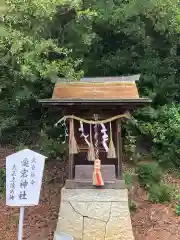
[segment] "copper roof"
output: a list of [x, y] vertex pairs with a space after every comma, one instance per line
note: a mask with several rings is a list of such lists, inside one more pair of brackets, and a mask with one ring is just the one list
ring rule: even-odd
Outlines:
[[44, 105], [58, 105], [62, 106], [69, 105], [86, 105], [99, 106], [118, 105], [129, 106], [131, 105], [133, 109], [139, 106], [143, 106], [151, 102], [151, 100], [147, 98], [140, 98], [138, 92], [137, 87], [135, 81], [139, 80], [140, 75], [132, 75], [134, 76], [111, 77], [82, 78], [81, 80], [76, 82], [74, 81], [69, 81], [60, 79], [56, 82], [52, 97], [51, 99], [41, 99], [38, 101]]
[[71, 99], [75, 100], [79, 99], [86, 100], [97, 100], [114, 99], [118, 100], [123, 99], [139, 99], [139, 96], [137, 88], [135, 81], [139, 79], [139, 75], [133, 75], [135, 76], [121, 77], [112, 77], [90, 78], [84, 78], [77, 82], [69, 82], [63, 81], [61, 80], [56, 82], [55, 87], [53, 93], [52, 99], [60, 100]]

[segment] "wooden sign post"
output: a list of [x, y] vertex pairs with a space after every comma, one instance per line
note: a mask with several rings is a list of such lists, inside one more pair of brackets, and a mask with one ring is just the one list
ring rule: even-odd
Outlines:
[[18, 236], [18, 240], [22, 240], [23, 236], [24, 208], [27, 206], [34, 206], [39, 204], [40, 193], [42, 182], [44, 167], [46, 157], [42, 155], [28, 149], [23, 150], [11, 155], [6, 158], [6, 206], [13, 206], [20, 207], [19, 227]]

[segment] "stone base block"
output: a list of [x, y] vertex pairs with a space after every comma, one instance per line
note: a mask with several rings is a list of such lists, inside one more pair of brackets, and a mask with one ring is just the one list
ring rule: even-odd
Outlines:
[[[94, 165], [75, 165], [75, 179], [84, 180], [88, 180], [92, 182], [92, 177], [94, 169]], [[115, 172], [115, 165], [101, 165], [101, 171], [102, 177], [105, 182], [108, 181], [114, 181], [116, 179]]]
[[[93, 186], [92, 181], [93, 180], [85, 180], [75, 179], [71, 180], [67, 179], [65, 183], [66, 190], [67, 189], [77, 189], [75, 188], [84, 189], [84, 188], [87, 189], [95, 189], [97, 188]], [[104, 186], [101, 187], [101, 189], [124, 189], [125, 187], [125, 181], [123, 180], [117, 179], [113, 181], [108, 181], [104, 182]]]
[[62, 188], [62, 197], [56, 232], [56, 235], [60, 235], [63, 233], [67, 234], [73, 237], [74, 240], [134, 240], [131, 223], [130, 215], [128, 205], [128, 195], [126, 189], [68, 189]]

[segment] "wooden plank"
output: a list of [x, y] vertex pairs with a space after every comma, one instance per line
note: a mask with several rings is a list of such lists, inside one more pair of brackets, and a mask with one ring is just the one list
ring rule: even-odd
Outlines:
[[[71, 180], [74, 178], [74, 154], [71, 154], [69, 150], [69, 147], [68, 149], [67, 155], [68, 159], [68, 179]], [[62, 111], [62, 116], [68, 115], [67, 114], [67, 108], [63, 108]], [[68, 131], [69, 133], [69, 128]], [[73, 112], [72, 113], [73, 115]]]
[[69, 153], [68, 164], [68, 179], [72, 180], [74, 178], [73, 174], [74, 176], [73, 172], [74, 174], [74, 155]]

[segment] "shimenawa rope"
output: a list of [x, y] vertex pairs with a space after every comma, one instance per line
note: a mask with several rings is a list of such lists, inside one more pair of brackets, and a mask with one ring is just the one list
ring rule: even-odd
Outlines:
[[117, 115], [113, 117], [103, 120], [88, 120], [78, 117], [74, 115], [67, 115], [61, 118], [55, 125], [56, 126], [63, 121], [67, 119], [74, 119], [78, 121], [81, 121], [88, 124], [99, 124], [103, 123], [103, 124], [114, 121], [115, 120], [122, 118], [125, 118], [130, 119], [131, 117], [130, 113], [127, 112], [127, 113], [119, 115]]

